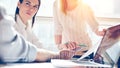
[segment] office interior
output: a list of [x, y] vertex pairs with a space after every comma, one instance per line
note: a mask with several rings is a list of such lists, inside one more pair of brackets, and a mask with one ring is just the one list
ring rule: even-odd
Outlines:
[[[33, 27], [33, 31], [35, 34], [46, 46], [44, 46], [44, 48], [52, 51], [58, 51], [58, 50], [54, 42], [54, 27], [53, 12], [53, 2], [56, 0], [41, 0], [41, 5], [39, 11], [38, 11], [35, 23]], [[120, 0], [84, 0], [86, 3], [90, 5], [94, 12], [96, 17], [97, 17], [98, 21], [100, 25], [100, 30], [104, 28], [108, 28], [112, 26], [120, 24], [120, 7], [119, 9], [120, 4]], [[10, 16], [14, 17], [15, 10], [17, 5], [18, 0], [0, 0], [0, 3], [4, 5], [6, 7], [7, 11], [7, 12]], [[100, 37], [96, 35], [92, 32], [90, 32], [90, 36], [92, 40], [93, 44], [94, 45], [100, 41], [102, 37]], [[120, 44], [119, 46], [115, 46], [116, 50], [118, 51], [117, 53], [120, 57]], [[112, 53], [109, 51], [108, 51], [108, 52]], [[115, 49], [110, 49], [113, 50]], [[2, 67], [4, 68], [4, 66]], [[6, 66], [5, 68], [7, 68]]]

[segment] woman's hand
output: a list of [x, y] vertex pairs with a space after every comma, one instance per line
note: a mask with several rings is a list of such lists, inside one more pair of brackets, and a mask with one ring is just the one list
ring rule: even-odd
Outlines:
[[59, 58], [62, 59], [70, 59], [74, 56], [75, 52], [71, 50], [61, 50], [59, 54]]
[[95, 57], [93, 58], [95, 62], [99, 63], [104, 64], [103, 58], [100, 54], [96, 53]]
[[106, 29], [101, 30], [103, 31], [99, 31], [98, 30], [97, 35], [102, 36], [105, 34], [106, 30]]
[[59, 46], [61, 49], [65, 49], [72, 50], [78, 48], [79, 47], [81, 46], [79, 46], [74, 42], [68, 42], [64, 44], [60, 44]]

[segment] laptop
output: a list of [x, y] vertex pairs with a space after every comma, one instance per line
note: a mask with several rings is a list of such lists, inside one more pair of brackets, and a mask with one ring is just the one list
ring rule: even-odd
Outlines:
[[[81, 58], [68, 60], [58, 59], [51, 59], [51, 63], [55, 66], [60, 67], [64, 67], [65, 68], [65, 67], [69, 68], [80, 67], [102, 67], [113, 68], [114, 64], [118, 61], [114, 61], [114, 58], [119, 56], [117, 54], [112, 57], [110, 55], [106, 50], [113, 46], [114, 45], [120, 45], [118, 44], [114, 44], [117, 43], [119, 40], [120, 35], [119, 37], [120, 33], [120, 28], [117, 27], [120, 27], [120, 25], [117, 25], [115, 26], [108, 28], [103, 37], [99, 45], [98, 46], [98, 47], [94, 55], [93, 59], [86, 59], [82, 58], [81, 60]], [[94, 58], [99, 54], [103, 56], [103, 58], [102, 62], [96, 62], [96, 60]], [[116, 37], [112, 34], [115, 33], [113, 34], [118, 33], [115, 35], [119, 35]], [[115, 48], [114, 51], [113, 49], [114, 53], [116, 52]], [[114, 30], [112, 29], [117, 28]], [[116, 32], [113, 32], [114, 31]]]

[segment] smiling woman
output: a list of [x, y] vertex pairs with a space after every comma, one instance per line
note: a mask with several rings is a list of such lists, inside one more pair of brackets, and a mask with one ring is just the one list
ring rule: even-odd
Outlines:
[[34, 24], [36, 15], [38, 11], [41, 4], [41, 1], [39, 0], [19, 0], [18, 3], [17, 8], [16, 6], [15, 19], [16, 22], [14, 26], [17, 32], [23, 36], [27, 41], [35, 45], [36, 47], [41, 48], [42, 48], [42, 45], [38, 38], [35, 36], [32, 30], [32, 28]]

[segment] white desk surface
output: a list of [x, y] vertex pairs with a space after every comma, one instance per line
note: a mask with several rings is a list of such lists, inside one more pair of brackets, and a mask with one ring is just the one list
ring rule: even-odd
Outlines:
[[12, 64], [0, 65], [0, 68], [56, 68], [50, 63], [16, 63]]
[[[62, 68], [60, 67], [56, 67], [52, 65], [53, 64], [48, 62], [45, 62], [41, 63], [20, 63], [8, 64], [4, 65], [0, 64], [0, 68]], [[95, 68], [93, 67], [87, 67], [78, 66], [74, 67], [71, 67], [72, 68]], [[116, 64], [113, 68], [117, 68]], [[65, 66], [65, 68], [66, 68], [66, 67]], [[69, 67], [69, 68], [70, 68], [70, 67]]]
[[[15, 63], [15, 64], [0, 65], [0, 68], [63, 68], [63, 67], [56, 67], [51, 64], [51, 63]], [[64, 68], [88, 68], [88, 67], [75, 66], [75, 67], [64, 67]], [[89, 67], [90, 68], [90, 67]], [[93, 67], [92, 67], [93, 68]]]

